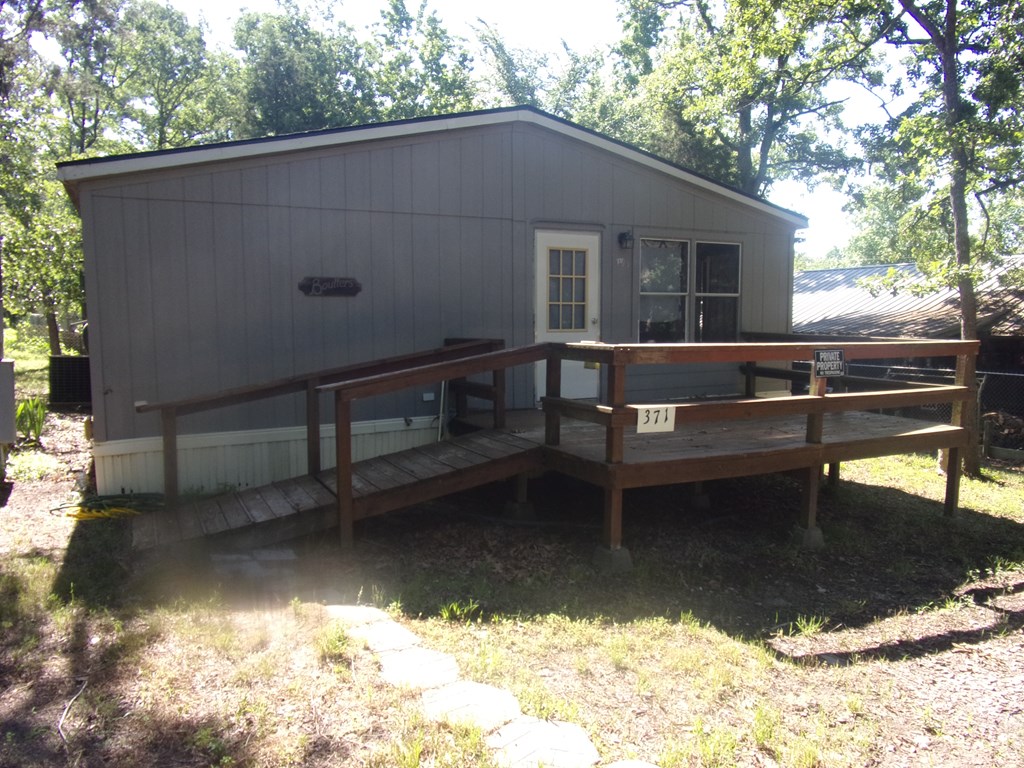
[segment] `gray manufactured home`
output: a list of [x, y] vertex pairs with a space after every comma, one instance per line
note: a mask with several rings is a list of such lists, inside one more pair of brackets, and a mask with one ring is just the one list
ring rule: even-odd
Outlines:
[[[163, 487], [159, 414], [136, 412], [137, 403], [170, 401], [440, 346], [445, 338], [501, 338], [509, 347], [538, 341], [671, 342], [732, 342], [744, 331], [789, 332], [791, 324], [794, 233], [808, 222], [800, 215], [730, 189], [627, 145], [530, 108], [510, 108], [266, 139], [64, 163], [58, 170], [83, 219], [98, 491], [155, 491]], [[290, 397], [182, 418], [178, 442], [182, 490], [207, 491], [255, 485], [305, 472], [304, 400]], [[440, 392], [424, 391], [358, 403], [353, 448], [356, 457], [389, 452], [435, 438]], [[628, 393], [639, 402], [665, 396], [726, 394], [742, 389], [735, 365], [631, 374]], [[508, 382], [507, 406], [533, 408], [544, 386], [530, 370], [517, 370]], [[563, 374], [563, 395], [582, 398], [598, 395], [599, 376], [582, 365]], [[323, 426], [325, 466], [333, 450], [333, 428]]]

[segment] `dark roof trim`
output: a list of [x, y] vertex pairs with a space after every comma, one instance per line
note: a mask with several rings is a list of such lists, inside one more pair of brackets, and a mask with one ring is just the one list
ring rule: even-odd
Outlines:
[[802, 215], [759, 197], [746, 193], [666, 160], [639, 148], [529, 106], [518, 106], [427, 117], [278, 136], [62, 162], [58, 164], [58, 178], [63, 181], [72, 197], [76, 199], [79, 182], [121, 175], [343, 145], [351, 143], [519, 121], [539, 125], [585, 142], [784, 219], [798, 228], [806, 227], [809, 221]]

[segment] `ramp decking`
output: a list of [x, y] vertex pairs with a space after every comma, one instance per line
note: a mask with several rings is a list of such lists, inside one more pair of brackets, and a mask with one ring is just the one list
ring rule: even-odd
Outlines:
[[[132, 537], [134, 550], [145, 550], [210, 539], [229, 541], [232, 546], [263, 546], [335, 527], [338, 521], [335, 470], [280, 481], [264, 486], [182, 503], [158, 513], [141, 515], [133, 520]], [[492, 430], [464, 435], [450, 440], [355, 463], [352, 469], [355, 516], [358, 520], [541, 468], [540, 442], [502, 431]]]

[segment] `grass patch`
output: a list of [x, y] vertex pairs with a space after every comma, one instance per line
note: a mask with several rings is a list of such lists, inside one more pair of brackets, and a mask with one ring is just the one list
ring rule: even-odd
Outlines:
[[49, 348], [44, 332], [26, 326], [19, 328], [4, 328], [4, 348], [6, 357], [15, 361], [15, 381], [16, 395], [18, 399], [26, 399], [34, 397], [46, 397], [49, 389]]
[[7, 461], [7, 480], [26, 482], [41, 480], [56, 473], [63, 472], [64, 468], [59, 459], [52, 455], [39, 450], [18, 450], [11, 453]]
[[[776, 764], [848, 768], [912, 757], [887, 751], [926, 733], [936, 748], [971, 743], [971, 713], [931, 711], [915, 697], [933, 697], [930, 658], [948, 652], [944, 665], [970, 659], [977, 670], [989, 655], [969, 652], [992, 636], [1012, 649], [1020, 628], [1012, 614], [998, 634], [973, 628], [987, 595], [1014, 597], [1024, 586], [1024, 486], [1018, 473], [992, 468], [987, 481], [964, 480], [964, 513], [951, 520], [940, 515], [944, 481], [925, 457], [844, 464], [844, 483], [823, 495], [819, 515], [828, 546], [820, 552], [802, 551], [789, 537], [800, 489], [784, 478], [754, 478], [709, 485], [711, 510], [681, 509], [673, 488], [627, 495], [626, 538], [638, 567], [630, 574], [608, 575], [590, 565], [601, 512], [578, 501], [582, 491], [553, 489], [543, 526], [513, 526], [450, 513], [445, 506], [362, 521], [356, 551], [344, 555], [320, 538], [296, 543], [295, 573], [268, 575], [255, 584], [215, 573], [198, 558], [173, 561], [132, 575], [122, 565], [124, 521], [103, 521], [77, 526], [64, 563], [35, 555], [0, 558], [0, 616], [4, 670], [18, 670], [10, 694], [25, 693], [15, 752], [0, 761], [36, 768], [65, 755], [52, 726], [78, 688], [76, 670], [90, 670], [89, 684], [66, 720], [72, 744], [111, 764], [253, 765], [490, 766], [493, 759], [480, 732], [423, 721], [418, 694], [381, 684], [377, 661], [331, 620], [319, 602], [358, 602], [384, 607], [432, 648], [455, 655], [462, 677], [510, 689], [528, 715], [577, 723], [590, 733], [605, 763], [636, 757], [665, 766]], [[46, 711], [37, 694], [48, 668], [65, 682]], [[1012, 740], [978, 762], [1010, 764], [1023, 754]], [[485, 491], [457, 502], [464, 509], [487, 512], [497, 506]]]

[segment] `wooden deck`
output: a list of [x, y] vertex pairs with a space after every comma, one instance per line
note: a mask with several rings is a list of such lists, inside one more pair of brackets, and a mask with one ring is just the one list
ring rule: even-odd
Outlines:
[[[234, 547], [265, 546], [338, 526], [336, 473], [329, 469], [314, 476], [304, 476], [210, 498], [180, 504], [163, 512], [135, 517], [132, 530], [133, 548], [141, 551], [208, 539], [222, 540]], [[357, 520], [541, 468], [540, 443], [507, 432], [494, 430], [465, 435], [451, 440], [355, 463], [352, 476]]]
[[[815, 514], [822, 467], [846, 460], [949, 448], [944, 512], [953, 515], [958, 503], [961, 451], [975, 439], [964, 416], [976, 404], [972, 365], [978, 342], [904, 340], [840, 342], [828, 354], [846, 360], [956, 356], [957, 374], [954, 386], [869, 380], [869, 391], [848, 391], [866, 383], [822, 367], [835, 386], [811, 368], [806, 395], [757, 398], [757, 378], [774, 374], [791, 379], [790, 362], [812, 361], [822, 349], [819, 341], [713, 344], [539, 344], [507, 349], [499, 342], [452, 340], [454, 346], [192, 400], [139, 406], [161, 412], [164, 433], [167, 498], [176, 495], [175, 420], [183, 413], [290, 392], [301, 386], [307, 391], [308, 476], [182, 505], [135, 522], [133, 541], [140, 550], [211, 537], [230, 538], [235, 546], [263, 545], [335, 527], [344, 548], [353, 545], [356, 521], [481, 485], [518, 476], [517, 495], [522, 501], [528, 473], [543, 470], [562, 472], [604, 489], [602, 546], [612, 565], [629, 559], [623, 541], [623, 492], [631, 488], [781, 472], [798, 475], [803, 489], [793, 511], [808, 547], [822, 544]], [[352, 461], [352, 402], [450, 381], [460, 417], [469, 397], [490, 401], [491, 428], [433, 445], [359, 462]], [[627, 401], [626, 375], [631, 366], [708, 364], [738, 364], [737, 378], [744, 377], [742, 397], [640, 404]], [[511, 419], [506, 412], [505, 372], [509, 367], [546, 365], [544, 409]], [[601, 402], [585, 402], [561, 398], [561, 368], [564, 361], [579, 361], [601, 367], [603, 382]], [[318, 397], [334, 396], [336, 469], [320, 470]], [[923, 422], [881, 414], [938, 403], [951, 405], [950, 423]], [[673, 431], [638, 434], [639, 414], [672, 411]]]
[[[437, 443], [353, 464], [354, 519], [359, 520], [525, 473], [548, 470], [557, 471], [603, 487], [630, 488], [790, 471], [855, 459], [965, 445], [966, 434], [963, 428], [861, 412], [835, 414], [825, 417], [821, 444], [806, 443], [806, 419], [795, 417], [707, 423], [668, 434], [646, 435], [626, 430], [623, 462], [609, 465], [605, 460], [605, 431], [596, 425], [578, 422], [564, 431], [559, 447], [544, 446], [543, 413], [536, 411], [513, 413], [507, 430], [484, 430]], [[182, 505], [162, 513], [140, 516], [133, 521], [133, 547], [139, 551], [206, 539], [221, 540], [235, 547], [264, 546], [337, 527], [336, 473], [334, 469]]]

